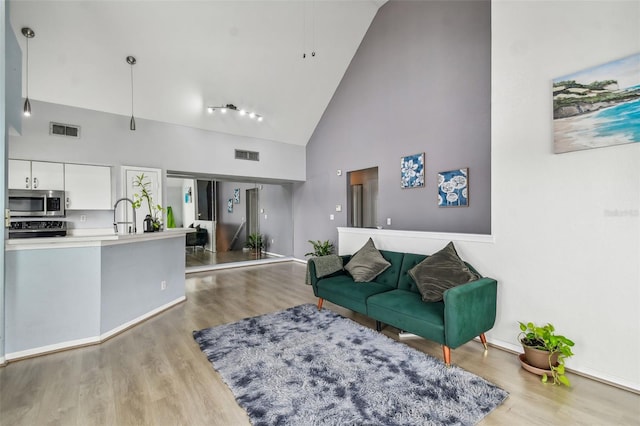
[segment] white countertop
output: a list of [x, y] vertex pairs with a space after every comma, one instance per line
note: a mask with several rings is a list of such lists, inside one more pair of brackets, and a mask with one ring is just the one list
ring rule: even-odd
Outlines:
[[22, 238], [14, 239], [7, 239], [5, 243], [5, 250], [43, 249], [56, 248], [83, 247], [102, 246], [133, 243], [171, 238], [183, 237], [186, 233], [195, 232], [195, 228], [169, 228], [159, 232], [128, 234], [115, 234], [112, 229], [106, 228], [99, 229], [70, 229], [65, 237]]

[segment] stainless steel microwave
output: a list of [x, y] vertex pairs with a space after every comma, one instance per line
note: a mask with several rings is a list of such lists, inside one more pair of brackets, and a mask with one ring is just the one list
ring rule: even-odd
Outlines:
[[8, 194], [8, 202], [11, 217], [65, 217], [64, 191], [42, 190], [23, 190], [9, 189]]

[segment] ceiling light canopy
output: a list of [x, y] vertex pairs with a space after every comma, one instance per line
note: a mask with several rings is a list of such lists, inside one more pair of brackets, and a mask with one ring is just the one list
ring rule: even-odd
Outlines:
[[260, 122], [264, 121], [262, 116], [254, 112], [248, 111], [243, 108], [239, 108], [233, 104], [228, 104], [220, 106], [207, 106], [207, 112], [212, 115], [217, 109], [223, 114], [227, 113], [227, 111], [232, 111], [237, 113], [241, 116], [245, 116], [248, 115], [251, 119], [255, 119]]

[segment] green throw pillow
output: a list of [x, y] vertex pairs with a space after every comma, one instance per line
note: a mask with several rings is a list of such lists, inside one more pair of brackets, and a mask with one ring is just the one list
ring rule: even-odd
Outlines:
[[443, 295], [445, 291], [456, 286], [479, 279], [480, 277], [469, 268], [459, 257], [452, 242], [450, 242], [447, 246], [438, 252], [426, 258], [407, 272], [415, 282], [422, 297], [422, 300], [426, 302], [437, 302], [443, 300]]
[[371, 238], [370, 237], [363, 247], [354, 254], [344, 268], [353, 278], [355, 282], [370, 282], [391, 265], [376, 248]]

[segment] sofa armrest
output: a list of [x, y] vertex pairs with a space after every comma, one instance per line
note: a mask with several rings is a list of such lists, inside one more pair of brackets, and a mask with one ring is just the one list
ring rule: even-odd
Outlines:
[[444, 292], [444, 302], [445, 308], [444, 312], [445, 338], [447, 346], [453, 349], [467, 342], [492, 328], [495, 322], [497, 297], [497, 281], [491, 278], [482, 278], [475, 281], [452, 288]]
[[[307, 262], [307, 270], [306, 283], [312, 285], [315, 297], [318, 297], [317, 284], [321, 279], [335, 276], [340, 275], [344, 275], [347, 271], [341, 270], [336, 272], [329, 275], [324, 276], [320, 278], [317, 276], [317, 272], [316, 265], [312, 257]], [[345, 258], [350, 258], [350, 256], [341, 256], [344, 266]]]
[[314, 294], [317, 298], [318, 295], [317, 288], [317, 283], [319, 279], [316, 272], [315, 264], [310, 258], [307, 262], [307, 278], [312, 286], [313, 288]]

